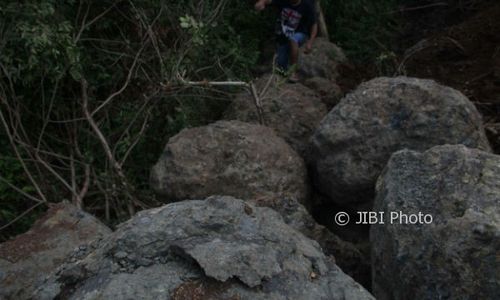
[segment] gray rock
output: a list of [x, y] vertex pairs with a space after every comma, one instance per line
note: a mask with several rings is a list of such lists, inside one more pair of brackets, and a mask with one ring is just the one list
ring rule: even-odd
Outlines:
[[[281, 77], [274, 75], [266, 75], [256, 81], [255, 85], [258, 91], [263, 94], [260, 97], [265, 125], [274, 129], [279, 136], [283, 138], [301, 155], [306, 148], [312, 134], [327, 113], [326, 107], [315, 92], [301, 84], [292, 84], [288, 83]], [[234, 99], [225, 115], [225, 119], [232, 119], [254, 123], [259, 123], [259, 118], [253, 97], [247, 92], [243, 92]]]
[[47, 275], [54, 271], [75, 251], [81, 251], [87, 247], [78, 247], [87, 244], [97, 239], [101, 239], [111, 233], [110, 229], [88, 214], [78, 209], [73, 205], [61, 203], [50, 207], [47, 213], [32, 226], [31, 230], [11, 240], [0, 244], [0, 299], [26, 299], [35, 288], [41, 284]]
[[484, 132], [480, 115], [472, 103], [461, 93], [451, 88], [439, 85], [433, 81], [403, 77], [395, 78], [378, 78], [362, 84], [352, 93], [346, 96], [327, 116], [313, 135], [310, 152], [308, 158], [318, 190], [336, 204], [353, 206], [373, 200], [374, 183], [393, 152], [405, 148], [423, 151], [437, 145], [450, 144], [463, 144], [470, 147], [491, 151]]
[[343, 96], [341, 88], [334, 82], [330, 80], [324, 78], [318, 77], [313, 77], [305, 80], [304, 85], [308, 87], [314, 91], [319, 94], [322, 102], [324, 103], [328, 110], [331, 110], [334, 106], [338, 104]]
[[[395, 152], [377, 183], [377, 194], [374, 211], [384, 211], [386, 216], [386, 224], [372, 226], [371, 231], [373, 276], [373, 291], [378, 299], [500, 299], [500, 268], [498, 257], [500, 250], [500, 156], [458, 145], [453, 146], [448, 145], [435, 147], [423, 153], [406, 150]], [[398, 218], [390, 224], [390, 212], [401, 212], [407, 215], [422, 213], [431, 215], [434, 220], [429, 224], [404, 224], [407, 220]]]
[[[362, 252], [358, 249], [359, 245], [343, 240], [327, 228], [317, 223], [303, 205], [292, 199], [282, 199], [284, 200], [270, 207], [276, 210], [282, 217], [286, 224], [290, 226], [312, 240], [317, 241], [325, 254], [333, 257], [337, 265], [346, 273], [364, 286], [368, 286], [371, 284], [370, 279], [370, 264], [369, 251]], [[334, 214], [329, 217], [333, 219]]]
[[[184, 131], [168, 143], [165, 153], [153, 169], [152, 178], [153, 185], [161, 194], [166, 195], [172, 200], [191, 199], [198, 197], [203, 198], [211, 195], [224, 194], [241, 197], [247, 197], [248, 201], [257, 205], [270, 207], [279, 212], [287, 224], [312, 239], [318, 241], [328, 255], [334, 255], [339, 265], [347, 272], [358, 278], [360, 271], [358, 265], [366, 265], [366, 261], [354, 246], [343, 241], [324, 227], [317, 224], [303, 205], [297, 202], [306, 198], [307, 186], [306, 170], [302, 161], [289, 147], [268, 128], [234, 121], [236, 122], [221, 122], [205, 127]], [[259, 190], [253, 190], [252, 186], [263, 187]]]
[[278, 137], [272, 129], [258, 125], [245, 123], [237, 121], [221, 121], [207, 126], [184, 130], [169, 140], [161, 157], [151, 171], [151, 184], [154, 190], [168, 201], [205, 198], [212, 195], [228, 195], [252, 201], [261, 205], [269, 206], [283, 198], [293, 198], [302, 203], [306, 202], [308, 194], [307, 173], [303, 160], [282, 138]]
[[347, 59], [341, 48], [323, 38], [317, 38], [314, 43], [312, 51], [309, 54], [303, 53], [299, 56], [299, 71], [305, 78], [322, 77], [335, 82], [339, 75], [337, 68], [339, 64], [347, 62]]
[[[202, 201], [195, 200], [173, 203], [160, 208], [144, 211], [122, 225], [96, 250], [77, 262], [65, 264], [58, 273], [48, 278], [44, 285], [33, 294], [36, 299], [52, 299], [63, 296], [69, 299], [268, 299], [374, 299], [370, 294], [341, 271], [332, 261], [325, 257], [317, 243], [307, 238], [283, 222], [279, 214], [269, 208], [255, 206], [231, 197], [216, 196]], [[153, 265], [146, 267], [140, 265], [139, 258], [145, 258], [155, 261]], [[116, 252], [134, 254], [123, 259], [117, 259]]]

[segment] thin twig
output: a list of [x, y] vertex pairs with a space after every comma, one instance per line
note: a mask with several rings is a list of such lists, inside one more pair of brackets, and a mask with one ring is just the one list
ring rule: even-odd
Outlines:
[[397, 10], [391, 11], [390, 10], [389, 14], [406, 12], [419, 10], [431, 8], [441, 6], [449, 6], [449, 4], [445, 2], [437, 2], [439, 3], [435, 3], [419, 6], [405, 8], [401, 8]]
[[15, 144], [13, 136], [3, 114], [1, 108], [0, 110], [0, 121], [2, 122], [3, 126], [8, 138], [13, 150], [25, 173], [34, 187], [43, 202], [46, 202], [47, 200], [45, 196], [29, 170], [26, 165], [17, 148], [16, 144]]
[[50, 120], [50, 116], [53, 108], [54, 102], [58, 88], [60, 80], [58, 77], [53, 88], [52, 94], [49, 105], [48, 111], [46, 115], [47, 115], [42, 125], [42, 127], [39, 136], [36, 149], [40, 149], [41, 142], [47, 126]]
[[17, 187], [0, 175], [0, 181], [4, 182], [6, 184], [17, 192], [29, 199], [36, 202], [43, 202], [43, 200], [39, 199], [28, 194], [21, 189]]
[[[121, 165], [117, 161], [113, 155], [111, 149], [108, 142], [106, 138], [93, 118], [91, 114], [88, 109], [88, 96], [87, 92], [88, 86], [86, 79], [81, 79], [82, 99], [82, 106], [84, 114], [90, 126], [96, 135], [102, 146], [108, 159], [108, 160], [120, 179], [123, 187], [132, 201], [135, 203], [137, 199], [132, 195], [130, 187], [127, 181], [126, 175], [124, 173]], [[130, 216], [133, 216], [135, 214], [135, 210], [129, 201], [127, 204], [129, 211]]]
[[143, 135], [147, 127], [148, 121], [149, 121], [150, 113], [151, 110], [149, 110], [138, 134], [137, 135], [136, 139], [134, 141], [127, 150], [124, 155], [120, 162], [120, 165], [124, 165], [128, 157], [132, 151], [138, 143]]
[[39, 206], [43, 204], [46, 204], [45, 200], [44, 202], [40, 202], [34, 205], [30, 208], [21, 214], [5, 225], [1, 227], [0, 226], [0, 231], [1, 231], [7, 228], [22, 218], [33, 210]]
[[266, 84], [262, 90], [259, 95], [259, 98], [262, 99], [267, 93], [268, 89], [273, 81], [275, 77], [274, 72], [270, 75], [268, 82], [267, 80]]
[[121, 88], [117, 91], [113, 93], [100, 105], [89, 115], [93, 116], [104, 107], [110, 103], [115, 97], [119, 95], [126, 89], [129, 84], [133, 74], [136, 65], [138, 61], [141, 54], [145, 48], [145, 46], [148, 44], [146, 40], [146, 42], [144, 42], [142, 46], [137, 53], [135, 57], [126, 79], [124, 83]]
[[88, 191], [90, 183], [90, 166], [86, 164], [84, 173], [85, 175], [85, 179], [78, 195], [76, 199], [77, 207], [81, 209], [83, 208], [83, 200], [85, 197]]
[[[181, 85], [194, 86], [208, 87], [213, 86], [239, 86], [248, 89], [254, 101], [256, 108], [259, 121], [260, 125], [265, 125], [264, 115], [259, 94], [254, 84], [255, 83], [249, 83], [241, 81], [188, 81], [183, 78], [180, 74], [177, 75], [179, 81], [180, 81]], [[171, 85], [160, 84], [164, 87], [167, 87]]]
[[250, 83], [250, 90], [253, 97], [255, 106], [256, 106], [257, 112], [259, 118], [259, 122], [261, 125], [265, 125], [262, 106], [260, 100], [257, 90], [254, 84], [252, 83]]
[[96, 22], [110, 11], [111, 11], [111, 9], [115, 7], [115, 4], [113, 4], [105, 10], [103, 12], [87, 23], [85, 23], [87, 17], [90, 9], [90, 5], [92, 5], [89, 3], [87, 10], [83, 19], [81, 27], [78, 33], [74, 39], [74, 40], [75, 45], [79, 40], [84, 30], [91, 26], [92, 24]]

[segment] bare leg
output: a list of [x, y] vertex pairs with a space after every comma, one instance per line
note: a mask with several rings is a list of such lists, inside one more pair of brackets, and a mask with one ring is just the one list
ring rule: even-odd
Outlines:
[[298, 61], [299, 51], [299, 47], [298, 43], [292, 40], [290, 40], [290, 61], [292, 66], [296, 65]]
[[297, 63], [298, 61], [299, 51], [299, 47], [298, 43], [292, 40], [290, 42], [290, 59], [291, 67], [293, 71], [293, 74], [289, 77], [289, 81], [294, 82], [298, 82], [299, 80], [298, 74], [296, 68]]

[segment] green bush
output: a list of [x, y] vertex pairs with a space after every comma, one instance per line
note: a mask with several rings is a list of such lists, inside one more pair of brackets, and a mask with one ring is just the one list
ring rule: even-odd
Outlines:
[[[220, 118], [231, 97], [240, 90], [236, 88], [191, 88], [179, 85], [179, 75], [187, 80], [248, 80], [252, 78], [251, 70], [259, 61], [260, 49], [273, 40], [274, 11], [255, 12], [251, 1], [207, 0], [200, 1], [186, 0], [177, 1], [143, 0], [136, 1], [92, 0], [31, 0], [23, 1], [4, 0], [0, 5], [0, 111], [8, 126], [0, 126], [0, 137], [5, 141], [7, 132], [15, 136], [15, 144], [28, 168], [48, 201], [75, 200], [72, 184], [79, 188], [85, 182], [86, 168], [90, 167], [90, 185], [84, 203], [86, 209], [103, 217], [113, 224], [128, 217], [130, 206], [141, 209], [155, 204], [148, 185], [149, 170], [160, 154], [168, 138], [184, 128], [206, 124]], [[384, 69], [384, 61], [391, 56], [387, 47], [398, 23], [390, 12], [396, 4], [396, 0], [355, 0], [351, 1], [329, 0], [322, 2], [333, 39], [339, 43], [351, 57], [359, 61], [375, 61]], [[0, 146], [0, 171], [3, 178], [34, 197], [39, 196], [13, 154], [10, 143], [2, 142]], [[3, 224], [9, 223], [32, 205], [4, 181], [0, 186], [0, 217]], [[110, 160], [101, 139], [84, 115], [82, 85], [87, 82], [88, 110], [93, 111], [113, 94], [110, 104], [93, 113], [92, 117], [116, 160], [121, 163], [125, 181]], [[0, 239], [25, 229], [34, 216], [29, 213], [14, 229]], [[103, 212], [110, 205], [113, 211]]]
[[[178, 87], [178, 75], [188, 80], [248, 80], [251, 76], [251, 69], [257, 62], [263, 32], [269, 21], [265, 14], [257, 14], [249, 2], [231, 2], [227, 0], [177, 1], [142, 0], [138, 1], [46, 0], [13, 1], [4, 0], [0, 6], [0, 110], [9, 127], [0, 126], [0, 133], [4, 139], [7, 131], [16, 136], [16, 144], [27, 166], [49, 201], [73, 200], [74, 196], [67, 186], [72, 184], [72, 167], [78, 188], [85, 182], [85, 165], [90, 166], [91, 182], [84, 204], [87, 210], [103, 216], [104, 200], [113, 207], [109, 222], [116, 223], [127, 217], [126, 206], [130, 202], [120, 184], [120, 179], [102, 146], [101, 141], [83, 115], [81, 83], [83, 78], [88, 84], [88, 105], [91, 112], [115, 92], [120, 91], [110, 104], [92, 115], [117, 161], [127, 158], [122, 167], [132, 191], [139, 199], [133, 205], [140, 209], [154, 203], [148, 186], [149, 170], [160, 154], [168, 138], [184, 128], [202, 125], [219, 118], [234, 90]], [[9, 143], [0, 143], [0, 154], [1, 175], [9, 182], [33, 196], [38, 196], [13, 154]], [[0, 217], [3, 224], [13, 220], [32, 204], [5, 183], [0, 183]], [[15, 230], [1, 236], [1, 240], [26, 228], [20, 224], [30, 224], [33, 214], [15, 224]], [[70, 157], [76, 158], [78, 162], [71, 166]], [[129, 79], [128, 85], [121, 89]]]
[[399, 21], [397, 12], [399, 0], [326, 0], [322, 2], [324, 8], [325, 16], [332, 40], [345, 50], [348, 56], [356, 62], [363, 63], [373, 63], [378, 59], [384, 58], [391, 55], [391, 50], [396, 37], [400, 30], [399, 25]]

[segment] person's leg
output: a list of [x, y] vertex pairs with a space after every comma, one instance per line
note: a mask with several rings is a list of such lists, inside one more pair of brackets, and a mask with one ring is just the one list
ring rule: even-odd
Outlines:
[[290, 54], [290, 63], [292, 66], [296, 65], [298, 61], [299, 51], [299, 45], [296, 40], [292, 39], [291, 38], [289, 42]]
[[277, 48], [277, 59], [276, 63], [278, 68], [280, 68], [280, 71], [285, 72], [288, 70], [290, 52], [290, 48], [288, 43], [284, 42], [286, 43], [278, 43]]
[[[303, 33], [297, 32], [291, 37], [289, 41], [290, 51], [290, 61], [292, 68], [296, 68], [297, 62], [298, 64], [299, 52], [299, 47], [303, 45], [307, 40], [308, 36], [307, 35]], [[298, 73], [295, 69], [294, 72], [290, 77], [289, 80], [293, 82], [298, 82], [299, 80]]]

